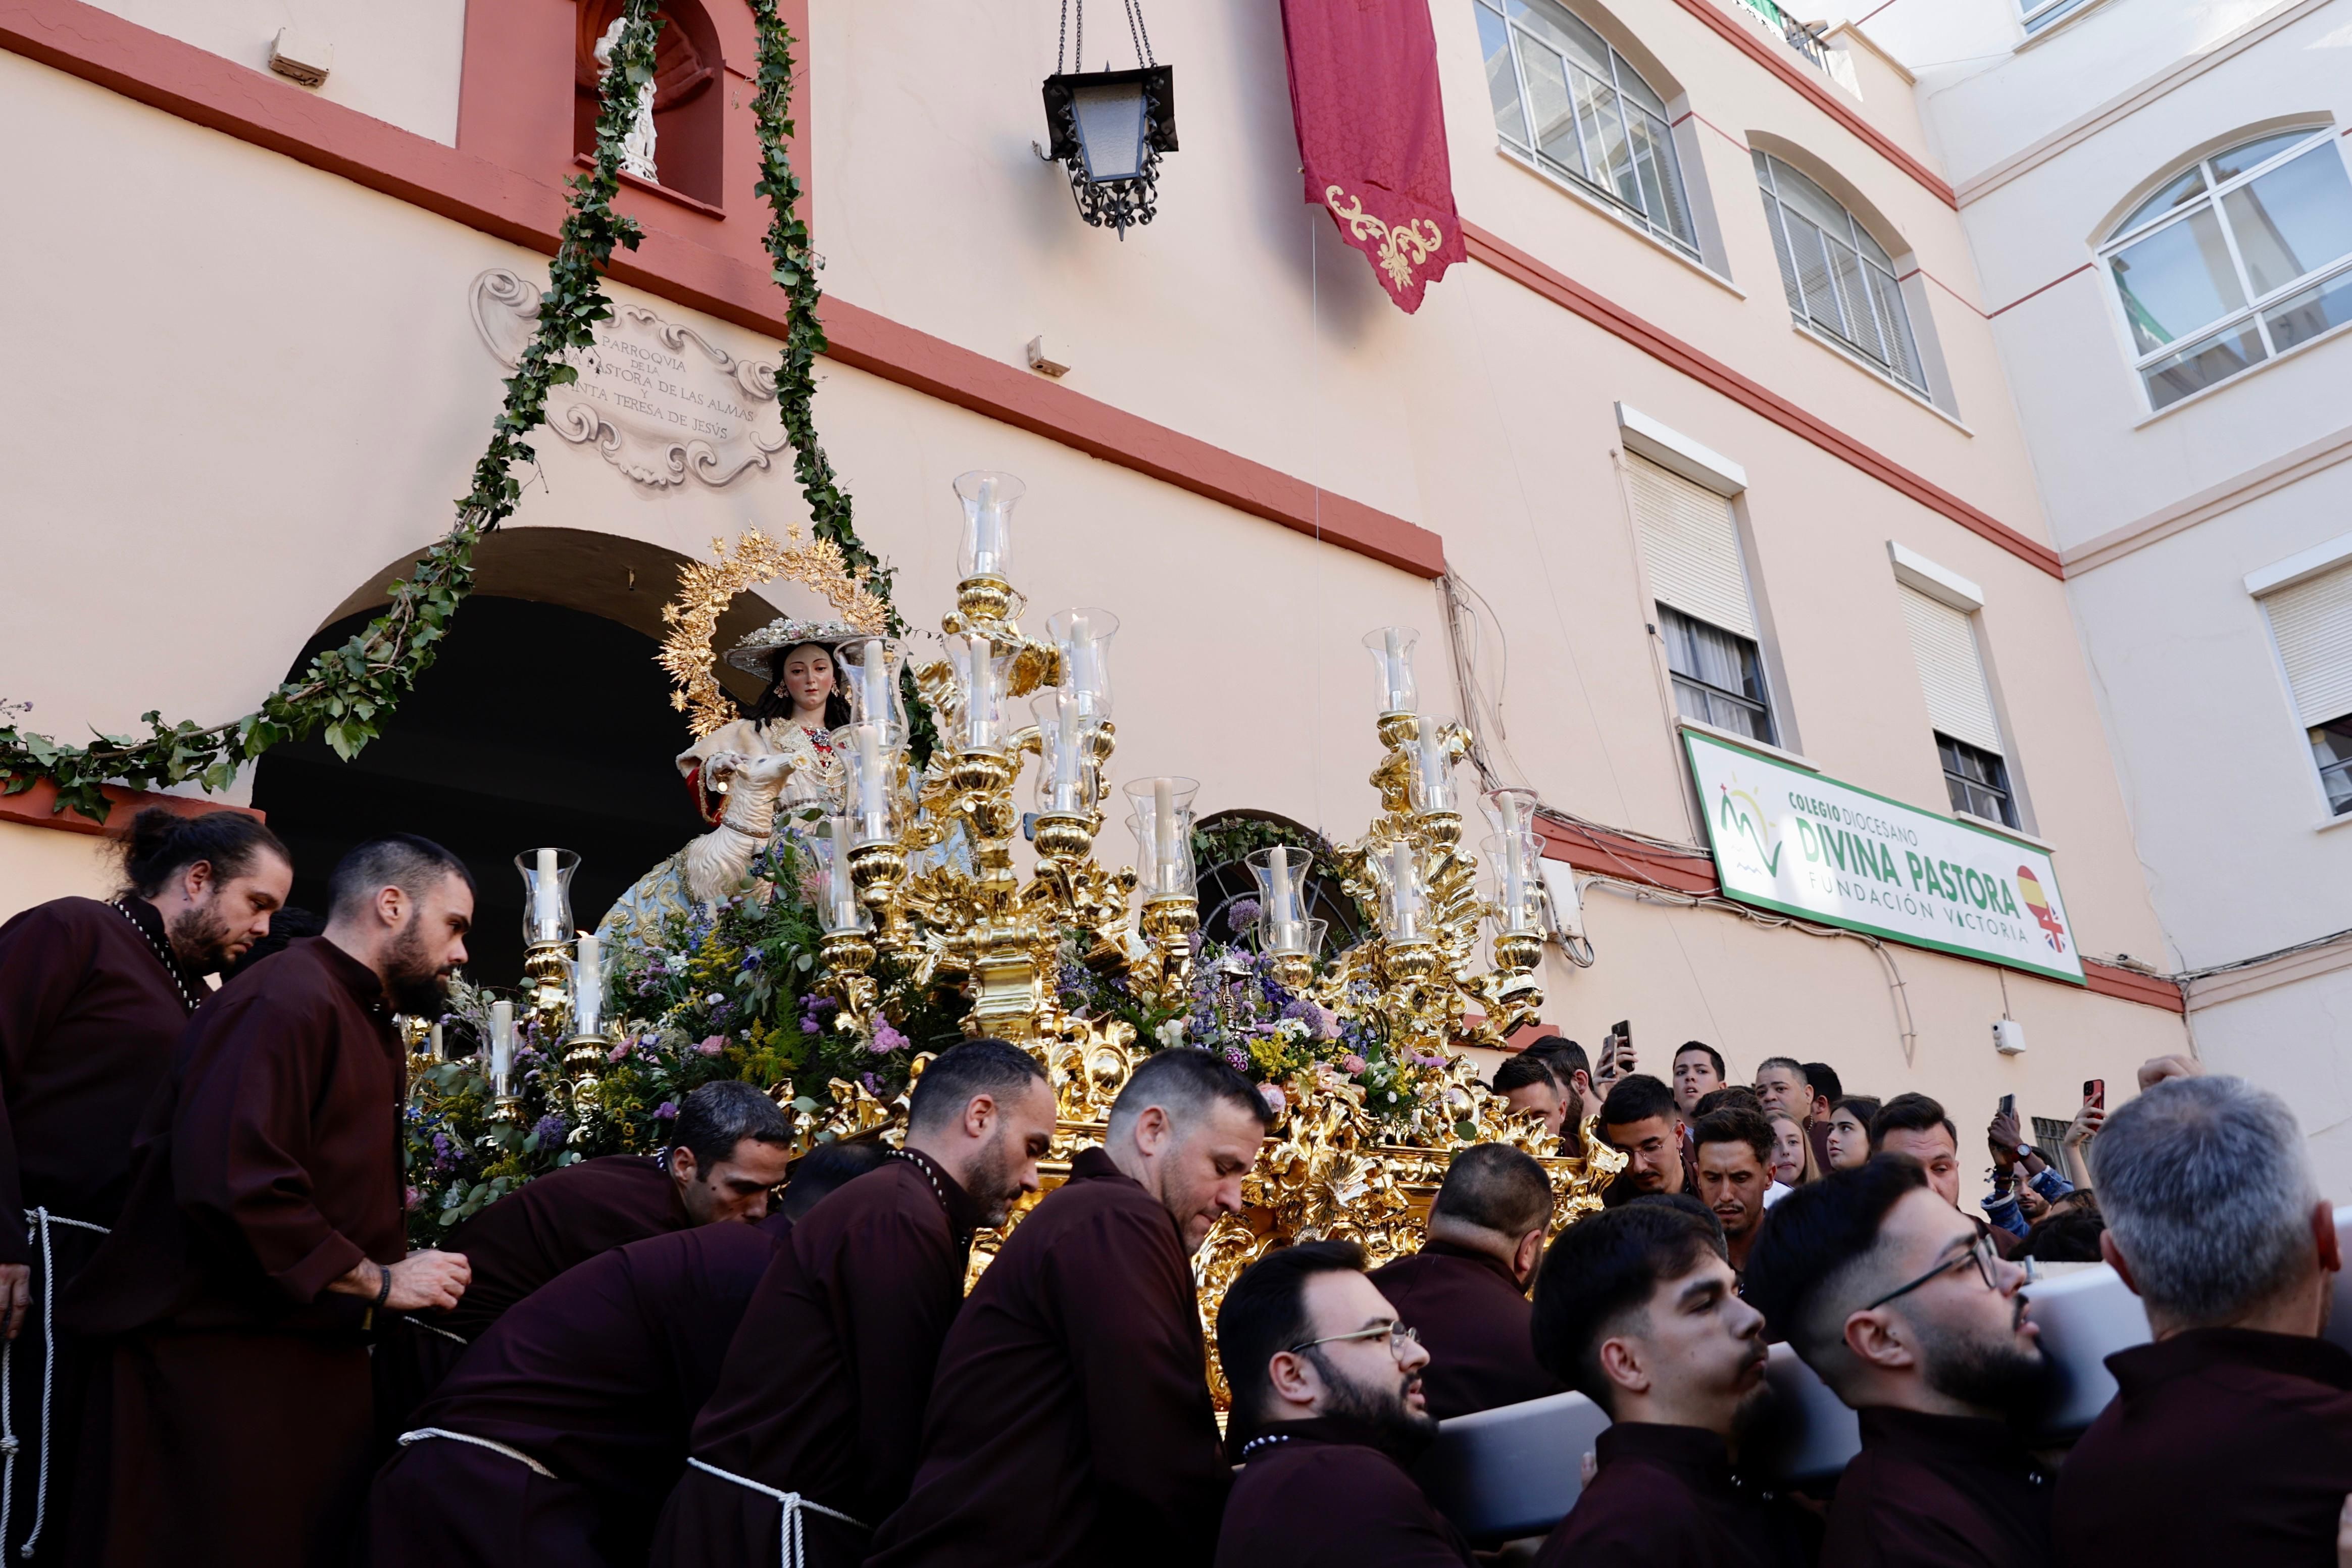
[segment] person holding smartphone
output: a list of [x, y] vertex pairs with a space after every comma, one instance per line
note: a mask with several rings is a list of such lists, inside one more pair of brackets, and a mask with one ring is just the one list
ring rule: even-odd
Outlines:
[[2013, 1095], [2004, 1095], [1988, 1130], [1988, 1141], [1995, 1164], [1992, 1190], [1981, 1203], [1990, 1223], [2021, 1239], [2028, 1232], [2031, 1218], [2024, 1211], [2024, 1196], [2028, 1191], [2039, 1197], [2044, 1207], [2074, 1191], [2076, 1185], [2047, 1164], [2032, 1145], [2022, 1140]]

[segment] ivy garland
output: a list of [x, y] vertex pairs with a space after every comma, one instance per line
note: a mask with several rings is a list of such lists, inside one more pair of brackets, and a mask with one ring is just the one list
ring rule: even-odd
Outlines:
[[[473, 549], [514, 511], [522, 489], [514, 468], [537, 461], [527, 436], [543, 423], [549, 391], [578, 381], [566, 354], [594, 346], [594, 327], [614, 313], [599, 282], [616, 246], [635, 250], [643, 235], [635, 221], [613, 212], [623, 142], [655, 70], [656, 0], [626, 0], [624, 26], [601, 89], [593, 170], [567, 181], [572, 193], [534, 336], [505, 384], [506, 396], [454, 525], [391, 590], [388, 609], [340, 647], [320, 652], [300, 676], [276, 688], [256, 712], [215, 727], [164, 723], [158, 709], [142, 714], [147, 737], [98, 734], [90, 746], [68, 745], [15, 724], [0, 723], [0, 794], [21, 794], [46, 779], [58, 789], [53, 809], [103, 822], [110, 810], [103, 786], [167, 787], [196, 780], [209, 792], [227, 788], [241, 767], [278, 744], [320, 733], [346, 761], [359, 754], [434, 660], [451, 617], [473, 588]], [[763, 161], [759, 190], [775, 214], [765, 241], [791, 304], [777, 397], [815, 533], [838, 544], [851, 567], [888, 604], [893, 574], [855, 534], [851, 503], [817, 440], [812, 411], [815, 360], [828, 346], [816, 315], [819, 295], [807, 227], [793, 212], [802, 189], [786, 153], [794, 41], [770, 0], [750, 0], [760, 38], [759, 89], [754, 107]], [[929, 738], [929, 715], [918, 702], [909, 706], [921, 741]], [[26, 706], [0, 702], [0, 720]], [[905, 629], [892, 608], [892, 633]]]

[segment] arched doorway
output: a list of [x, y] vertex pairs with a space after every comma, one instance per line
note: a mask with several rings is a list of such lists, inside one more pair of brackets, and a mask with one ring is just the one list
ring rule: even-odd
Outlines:
[[[326, 876], [352, 845], [386, 831], [414, 831], [446, 845], [472, 868], [479, 891], [467, 974], [485, 983], [512, 985], [521, 978], [522, 886], [513, 857], [544, 844], [572, 849], [583, 857], [572, 885], [574, 923], [592, 929], [608, 904], [646, 870], [703, 829], [671, 760], [691, 738], [655, 658], [660, 608], [672, 591], [681, 557], [632, 541], [568, 529], [524, 528], [491, 535], [478, 550], [477, 590], [455, 613], [437, 659], [356, 760], [343, 762], [320, 739], [276, 747], [257, 764], [253, 800], [296, 856], [295, 905], [324, 914]], [[320, 649], [344, 643], [377, 612], [395, 567], [345, 603], [290, 664], [298, 674]], [[776, 612], [762, 599], [743, 594], [720, 623], [721, 646]]]

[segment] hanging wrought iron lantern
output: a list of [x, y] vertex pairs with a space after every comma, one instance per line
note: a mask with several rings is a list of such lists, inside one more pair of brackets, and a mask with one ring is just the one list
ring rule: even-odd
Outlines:
[[[1055, 73], [1045, 79], [1043, 91], [1050, 140], [1045, 157], [1066, 165], [1079, 214], [1091, 226], [1112, 226], [1123, 239], [1126, 226], [1149, 223], [1154, 215], [1160, 154], [1178, 150], [1173, 102], [1172, 68], [1155, 63], [1136, 0], [1124, 0], [1139, 63], [1135, 69], [1066, 73], [1058, 48]], [[1077, 55], [1083, 57], [1083, 0], [1078, 0]], [[1068, 3], [1064, 0], [1065, 43], [1067, 39]]]

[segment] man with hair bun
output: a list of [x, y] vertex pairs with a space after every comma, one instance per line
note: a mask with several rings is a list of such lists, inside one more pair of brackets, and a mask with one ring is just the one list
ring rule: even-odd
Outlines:
[[691, 1435], [689, 1465], [663, 1511], [653, 1561], [683, 1568], [803, 1561], [814, 1566], [861, 1562], [874, 1529], [908, 1494], [940, 1349], [961, 1304], [969, 1249], [976, 1229], [1001, 1226], [1023, 1195], [1039, 1190], [1038, 1163], [1052, 1144], [1056, 1105], [1044, 1069], [1027, 1051], [1002, 1040], [982, 1039], [958, 1044], [928, 1063], [914, 1085], [904, 1146], [869, 1173], [849, 1181], [799, 1219], [759, 1284]]
[[1242, 1180], [1255, 1164], [1273, 1113], [1258, 1089], [1216, 1054], [1178, 1046], [1140, 1061], [1113, 1105], [1104, 1145], [1076, 1155], [1067, 1181], [1025, 1217], [981, 1280], [948, 1336], [933, 1386], [912, 1495], [877, 1533], [871, 1568], [1000, 1563], [1043, 1568], [1209, 1563], [1229, 1482], [1205, 1376], [1206, 1355], [1190, 1262], [1219, 1219], [1242, 1209]]
[[406, 1057], [390, 1019], [440, 1012], [449, 975], [465, 960], [474, 888], [463, 862], [431, 841], [399, 834], [355, 847], [331, 874], [329, 927], [233, 979], [196, 1014], [143, 1116], [132, 1155], [131, 1190], [115, 1229], [71, 1290], [64, 1312], [76, 1331], [111, 1337], [111, 1474], [106, 1486], [79, 1488], [90, 1559], [112, 1567], [199, 1563], [326, 1565], [347, 1558], [372, 1461], [369, 1338], [381, 1313], [453, 1306], [469, 1279], [462, 1256], [406, 1249], [397, 1128]]
[[1432, 1206], [1421, 1250], [1372, 1272], [1370, 1281], [1419, 1334], [1431, 1361], [1423, 1376], [1429, 1415], [1437, 1421], [1560, 1393], [1566, 1387], [1534, 1358], [1528, 1333], [1530, 1308], [1525, 1292], [1540, 1260], [1554, 1206], [1549, 1178], [1538, 1160], [1508, 1145], [1489, 1144], [1456, 1151]]
[[454, 1309], [405, 1315], [375, 1351], [374, 1372], [379, 1435], [386, 1443], [409, 1426], [411, 1414], [440, 1384], [468, 1343], [479, 1339], [504, 1312], [562, 1273], [614, 1248], [667, 1232], [717, 1222], [757, 1223], [766, 1215], [768, 1193], [787, 1176], [793, 1137], [790, 1123], [772, 1098], [750, 1082], [724, 1080], [703, 1084], [681, 1099], [669, 1147], [650, 1155], [617, 1155], [582, 1161], [529, 1181], [452, 1231], [443, 1245], [468, 1260], [472, 1282]]
[[1822, 1562], [1825, 1568], [2039, 1568], [2052, 1561], [2051, 1481], [2010, 1425], [2032, 1416], [2050, 1369], [2020, 1291], [2026, 1271], [1997, 1258], [1982, 1227], [1932, 1192], [1916, 1161], [1890, 1154], [1800, 1187], [1777, 1205], [1748, 1257], [1744, 1296], [1841, 1400], [1858, 1413], [1862, 1448], [1838, 1482]]
[[[69, 1497], [89, 1362], [75, 1338], [27, 1315], [32, 1301], [51, 1300], [85, 1265], [119, 1214], [128, 1190], [132, 1134], [189, 1019], [210, 993], [205, 977], [224, 969], [263, 936], [289, 893], [293, 873], [287, 850], [256, 815], [228, 810], [185, 815], [158, 805], [140, 811], [118, 843], [123, 883], [110, 902], [67, 896], [30, 908], [0, 925], [0, 1333], [17, 1342], [10, 1368], [14, 1430], [32, 1437], [17, 1457], [2, 1557], [17, 1562], [37, 1519], [45, 1519], [33, 1562], [68, 1561], [74, 1550], [60, 1507], [44, 1510], [39, 1492], [45, 1468], [47, 1499]], [[52, 1278], [33, 1277], [46, 1256]]]
[[2089, 1155], [2098, 1202], [2106, 1222], [2100, 1249], [2143, 1304], [2154, 1340], [2106, 1358], [2119, 1391], [2069, 1455], [2055, 1490], [2054, 1524], [2061, 1562], [2145, 1564], [2334, 1563], [2352, 1480], [2352, 1354], [2322, 1339], [2341, 1261], [2332, 1205], [2320, 1193], [2296, 1118], [2280, 1098], [2239, 1078], [2188, 1076], [2158, 1082], [2109, 1115]]

